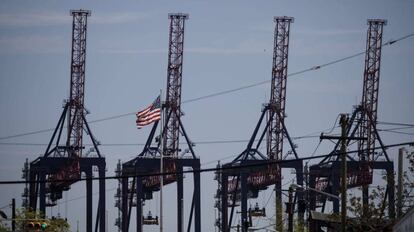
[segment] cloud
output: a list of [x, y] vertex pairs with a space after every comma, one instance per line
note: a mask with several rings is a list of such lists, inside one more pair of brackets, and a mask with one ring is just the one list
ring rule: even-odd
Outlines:
[[167, 53], [167, 51], [162, 49], [123, 49], [119, 49], [115, 48], [117, 49], [100, 49], [97, 51], [98, 53], [107, 54], [160, 54]]
[[[206, 47], [195, 47], [191, 48], [186, 48], [184, 49], [184, 53], [202, 54], [219, 54], [223, 55], [242, 54], [256, 54], [266, 52], [262, 49], [239, 48], [226, 48]], [[99, 53], [108, 54], [166, 54], [168, 50], [162, 49], [108, 49], [102, 49], [98, 50]]]
[[[248, 38], [235, 45], [228, 43], [233, 46], [226, 46], [222, 44], [218, 46], [213, 45], [190, 47], [184, 47], [184, 53], [199, 54], [203, 54], [226, 55], [249, 54], [259, 54], [269, 52], [271, 52], [266, 50], [266, 46], [263, 41], [258, 40], [253, 38]], [[97, 52], [109, 54], [167, 54], [167, 48], [161, 49], [162, 48], [146, 49], [145, 48], [139, 49], [131, 49], [120, 47], [115, 48], [105, 49], [101, 49]], [[107, 43], [106, 47], [107, 46], [112, 46], [113, 43]]]
[[[46, 26], [69, 25], [72, 23], [72, 17], [69, 12], [37, 12], [21, 14], [0, 13], [0, 26], [9, 26], [13, 27], [18, 26]], [[148, 13], [133, 12], [111, 13], [97, 13], [95, 16], [93, 12], [88, 21], [95, 24], [115, 24], [132, 22], [136, 22], [145, 18], [148, 17]]]
[[303, 35], [312, 36], [349, 36], [360, 35], [364, 35], [365, 31], [364, 30], [354, 29], [340, 29], [320, 30], [312, 30], [299, 28], [292, 32], [301, 36]]
[[[41, 35], [26, 31], [22, 31], [25, 33], [16, 35], [3, 33], [5, 34], [0, 35], [0, 53], [19, 53], [58, 53], [67, 52], [70, 48], [69, 38], [64, 37], [60, 35], [53, 35], [47, 34]], [[0, 27], [45, 27], [65, 25], [68, 33], [71, 29], [72, 19], [69, 12], [39, 12], [35, 13], [17, 14], [4, 13], [0, 13]], [[93, 11], [89, 22], [91, 24], [99, 25], [106, 24], [118, 24], [132, 22], [136, 22], [148, 16], [148, 13], [133, 13], [128, 12], [122, 13], [114, 13], [104, 14], [104, 13], [93, 15]], [[114, 51], [110, 50], [105, 53], [138, 53], [133, 51]], [[139, 53], [152, 53], [155, 51], [147, 50], [145, 51], [140, 51]]]
[[262, 53], [265, 51], [262, 49], [257, 49], [245, 47], [231, 48], [223, 48], [205, 47], [200, 47], [196, 48], [193, 48], [185, 49], [185, 52], [191, 53], [202, 54], [221, 54], [225, 55], [238, 54], [249, 54]]
[[56, 12], [47, 12], [43, 13], [30, 13], [20, 14], [0, 13], [0, 25], [3, 26], [48, 26], [66, 24], [71, 24], [71, 18], [67, 16], [70, 14], [63, 14]]
[[56, 36], [34, 35], [20, 35], [17, 36], [0, 37], [0, 53], [58, 53], [65, 52], [68, 48], [70, 46], [65, 39], [61, 36]]
[[[320, 81], [322, 80], [314, 81], [297, 81], [290, 91], [297, 93], [305, 93], [305, 94], [309, 93], [314, 94], [324, 94], [326, 95], [333, 94], [337, 96], [340, 95], [345, 95], [343, 96], [351, 95], [354, 93], [359, 93], [362, 82], [362, 77], [357, 77], [352, 79], [347, 79], [346, 81], [342, 81], [338, 83], [337, 81], [330, 80]], [[322, 74], [317, 74], [320, 75]]]
[[116, 13], [106, 14], [108, 13], [102, 14], [97, 14], [90, 18], [90, 22], [92, 23], [103, 24], [118, 24], [123, 23], [138, 22], [143, 19], [148, 17], [149, 16], [147, 13], [131, 12], [125, 12], [121, 13]]

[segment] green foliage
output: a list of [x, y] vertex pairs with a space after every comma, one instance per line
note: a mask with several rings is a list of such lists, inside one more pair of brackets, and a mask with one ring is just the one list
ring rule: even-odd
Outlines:
[[[347, 226], [355, 231], [374, 231], [378, 230], [381, 231], [385, 229], [388, 225], [393, 223], [384, 215], [384, 211], [389, 203], [383, 200], [385, 196], [385, 187], [381, 186], [377, 186], [377, 188], [370, 191], [369, 200], [368, 206], [364, 209], [361, 197], [357, 197], [353, 194], [349, 194], [349, 200], [350, 204], [347, 208], [352, 218], [348, 220]], [[366, 214], [362, 215], [365, 210]]]
[[7, 230], [6, 226], [4, 225], [2, 220], [0, 218], [0, 232], [6, 232]]
[[26, 224], [29, 221], [26, 219], [35, 219], [32, 221], [45, 222], [46, 222], [47, 226], [46, 230], [44, 231], [53, 232], [68, 232], [70, 231], [70, 227], [66, 220], [59, 218], [47, 219], [43, 219], [43, 215], [39, 211], [35, 211], [27, 210], [23, 208], [24, 209], [18, 209], [16, 213], [16, 228], [24, 228]]
[[[386, 190], [386, 186], [378, 186], [374, 189], [370, 189], [369, 202], [368, 206], [364, 209], [362, 202], [362, 198], [353, 194], [349, 194], [349, 206], [347, 207], [349, 214], [353, 219], [349, 219], [348, 226], [355, 231], [391, 231], [391, 227], [395, 221], [388, 218], [388, 199], [384, 201]], [[403, 172], [403, 213], [405, 213], [410, 207], [414, 205], [413, 191], [414, 187], [413, 176], [414, 178], [414, 152], [408, 153], [406, 157], [409, 162], [408, 171]], [[383, 180], [393, 180], [394, 174], [389, 176], [383, 176]], [[396, 186], [395, 193], [397, 192], [397, 183]], [[366, 214], [362, 215], [365, 210]]]
[[408, 153], [407, 151], [407, 155], [406, 157], [409, 161], [408, 171], [403, 172], [403, 190], [404, 188], [403, 195], [403, 205], [406, 206], [402, 209], [404, 214], [404, 209], [406, 210], [410, 208], [412, 206], [414, 206], [414, 196], [413, 198], [414, 192], [413, 193], [414, 185], [414, 152]]
[[303, 224], [301, 224], [297, 218], [294, 218], [294, 222], [293, 231], [302, 232], [308, 232], [308, 228]]

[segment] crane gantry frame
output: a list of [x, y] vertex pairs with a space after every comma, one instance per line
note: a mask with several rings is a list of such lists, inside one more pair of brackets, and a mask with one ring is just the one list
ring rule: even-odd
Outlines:
[[[241, 227], [243, 232], [247, 232], [249, 225], [248, 218], [247, 199], [257, 197], [259, 191], [266, 189], [271, 185], [275, 185], [276, 197], [276, 220], [277, 230], [283, 228], [282, 216], [281, 181], [281, 172], [282, 168], [295, 169], [296, 173], [297, 183], [302, 186], [303, 180], [303, 164], [301, 160], [294, 161], [280, 165], [271, 165], [272, 160], [279, 160], [283, 159], [283, 141], [285, 137], [288, 141], [296, 160], [298, 157], [297, 152], [284, 123], [285, 113], [286, 89], [290, 24], [294, 19], [291, 17], [281, 16], [283, 17], [274, 17], [275, 26], [274, 39], [274, 51], [272, 68], [271, 97], [268, 104], [266, 104], [245, 150], [231, 162], [222, 165], [223, 168], [263, 163], [270, 163], [266, 168], [257, 169], [253, 168], [225, 171], [218, 174], [219, 188], [217, 192], [218, 204], [220, 219], [216, 223], [222, 232], [226, 232], [230, 231], [236, 202], [240, 200], [241, 208]], [[258, 149], [266, 136], [267, 148], [267, 156], [262, 154]], [[298, 215], [301, 230], [303, 227], [303, 222], [304, 208], [299, 206]], [[298, 202], [302, 205], [303, 193], [299, 191], [297, 195]], [[259, 131], [264, 120], [265, 116], [267, 116], [263, 129], [259, 135]], [[228, 207], [232, 208], [229, 216]]]
[[[385, 170], [387, 174], [386, 180], [387, 182], [386, 193], [384, 197], [383, 202], [388, 198], [388, 215], [392, 220], [395, 216], [394, 189], [394, 164], [389, 158], [387, 152], [376, 127], [377, 121], [378, 95], [379, 90], [380, 68], [383, 27], [386, 24], [386, 20], [380, 19], [368, 19], [368, 25], [365, 58], [365, 65], [363, 79], [363, 87], [362, 100], [360, 105], [356, 106], [348, 120], [346, 129], [347, 143], [348, 146], [356, 135], [358, 136], [358, 157], [347, 156], [348, 175], [347, 180], [349, 187], [362, 187], [363, 216], [366, 215], [368, 208], [368, 185], [373, 182], [373, 169]], [[310, 167], [309, 172], [309, 186], [315, 189], [315, 187], [332, 194], [339, 195], [339, 189], [340, 176], [338, 171], [340, 168], [340, 161], [332, 156], [324, 158], [320, 163]], [[317, 208], [317, 201], [316, 193], [310, 193], [309, 210], [311, 211]], [[333, 213], [339, 213], [339, 200], [335, 199], [331, 199], [333, 203]], [[382, 153], [374, 158], [374, 149], [377, 141], [382, 149]], [[320, 197], [322, 213], [325, 209], [325, 207], [328, 197]], [[315, 221], [311, 220], [310, 227], [311, 231], [318, 231], [318, 225]], [[337, 154], [340, 142], [339, 140], [335, 145], [331, 154]], [[379, 157], [385, 157], [384, 161], [379, 160]]]
[[[149, 178], [133, 177], [130, 184], [128, 176], [135, 175], [142, 173], [160, 173], [161, 151], [163, 154], [163, 168], [164, 172], [174, 172], [181, 173], [184, 167], [189, 167], [195, 170], [200, 169], [200, 160], [197, 158], [193, 149], [193, 145], [188, 136], [181, 121], [182, 114], [181, 109], [182, 75], [185, 20], [189, 18], [188, 14], [176, 13], [169, 15], [170, 22], [168, 59], [166, 100], [162, 105], [162, 110], [164, 117], [162, 122], [161, 138], [154, 138], [160, 121], [155, 122], [147, 139], [147, 141], [142, 152], [135, 158], [122, 164], [121, 179], [121, 204], [118, 204], [122, 214], [121, 223], [117, 223], [121, 226], [121, 231], [125, 232], [129, 231], [130, 222], [132, 207], [136, 207], [136, 226], [137, 232], [143, 231], [143, 218], [142, 205], [145, 200], [151, 200], [153, 192], [159, 191], [161, 186], [161, 180], [160, 176]], [[194, 180], [194, 186], [190, 213], [187, 230], [190, 231], [194, 214], [194, 232], [201, 232], [200, 173], [195, 172], [193, 176]], [[177, 231], [180, 232], [184, 231], [183, 216], [184, 197], [183, 186], [183, 174], [181, 174], [163, 176], [163, 185], [177, 182]], [[181, 156], [180, 153], [179, 140], [180, 134], [184, 137], [187, 147], [189, 155], [185, 149]]]
[[[62, 198], [62, 192], [69, 190], [71, 185], [78, 181], [81, 177], [81, 173], [85, 173], [86, 177], [86, 220], [86, 232], [92, 232], [93, 226], [92, 195], [93, 197], [92, 186], [93, 168], [98, 167], [99, 183], [99, 195], [98, 208], [96, 218], [95, 231], [105, 232], [105, 171], [106, 165], [105, 158], [101, 156], [98, 146], [98, 142], [94, 137], [85, 117], [84, 98], [85, 76], [86, 43], [87, 25], [87, 18], [92, 12], [88, 10], [70, 10], [73, 17], [72, 32], [71, 77], [70, 82], [70, 94], [69, 98], [66, 102], [62, 113], [44, 154], [30, 163], [29, 174], [30, 185], [29, 186], [29, 207], [32, 211], [37, 209], [37, 198], [39, 198], [39, 210], [45, 214], [47, 206], [52, 206], [56, 205], [56, 201]], [[83, 135], [85, 129], [93, 145], [93, 151], [96, 155], [83, 155]], [[60, 144], [61, 137], [65, 124], [65, 120], [67, 125], [67, 136], [65, 145]], [[46, 202], [47, 196], [51, 202]]]

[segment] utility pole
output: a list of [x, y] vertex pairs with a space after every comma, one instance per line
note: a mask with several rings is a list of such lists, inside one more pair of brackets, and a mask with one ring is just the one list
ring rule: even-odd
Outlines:
[[398, 177], [397, 196], [397, 218], [400, 218], [402, 215], [402, 202], [403, 184], [403, 179], [402, 181], [403, 175], [403, 160], [404, 148], [400, 148], [399, 150], [398, 161]]
[[322, 134], [319, 139], [335, 139], [340, 141], [341, 146], [340, 151], [341, 165], [341, 169], [340, 173], [341, 177], [340, 180], [341, 184], [340, 188], [341, 198], [341, 232], [346, 232], [346, 215], [347, 195], [346, 197], [347, 191], [347, 179], [348, 181], [347, 174], [347, 145], [348, 141], [354, 140], [364, 141], [368, 139], [365, 137], [361, 137], [347, 136], [348, 121], [349, 121], [347, 114], [340, 114], [341, 136], [327, 136]]
[[293, 214], [294, 210], [293, 197], [293, 188], [291, 185], [289, 188], [288, 194], [288, 198], [289, 200], [287, 209], [288, 213], [288, 232], [293, 232]]
[[341, 126], [341, 232], [346, 232], [346, 213], [347, 195], [346, 197], [347, 191], [347, 170], [346, 151], [347, 147], [346, 142], [347, 138], [346, 131], [348, 119], [346, 114], [341, 114], [340, 122]]
[[15, 231], [16, 229], [16, 209], [15, 198], [13, 198], [12, 201], [12, 231]]

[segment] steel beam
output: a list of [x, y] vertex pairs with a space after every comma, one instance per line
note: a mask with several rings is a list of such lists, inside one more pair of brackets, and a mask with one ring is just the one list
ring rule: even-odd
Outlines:
[[183, 176], [181, 173], [183, 169], [182, 168], [181, 166], [177, 166], [177, 172], [181, 174], [178, 174], [177, 175], [177, 232], [182, 232], [183, 230], [183, 187]]
[[92, 232], [93, 227], [92, 216], [93, 212], [92, 211], [93, 204], [92, 199], [93, 192], [92, 179], [92, 170], [90, 169], [88, 170], [86, 170], [86, 216], [86, 231], [88, 232]]

